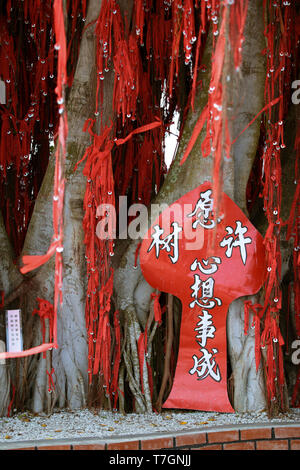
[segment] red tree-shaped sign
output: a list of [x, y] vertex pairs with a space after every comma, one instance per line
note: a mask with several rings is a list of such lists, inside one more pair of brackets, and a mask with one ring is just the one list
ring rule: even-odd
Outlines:
[[176, 370], [172, 389], [163, 407], [168, 408], [196, 409], [208, 411], [233, 412], [228, 398], [227, 389], [227, 363], [226, 318], [229, 305], [233, 300], [243, 296], [257, 293], [263, 284], [266, 271], [263, 238], [233, 201], [223, 192], [218, 218], [214, 216], [213, 190], [210, 183], [205, 183], [185, 195], [160, 214], [151, 227], [141, 246], [140, 261], [143, 274], [148, 283], [155, 288], [176, 296], [182, 301], [182, 314], [179, 349]]

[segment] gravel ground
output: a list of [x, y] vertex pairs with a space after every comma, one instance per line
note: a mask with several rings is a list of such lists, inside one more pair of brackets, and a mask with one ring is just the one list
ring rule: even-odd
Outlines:
[[80, 438], [84, 437], [97, 438], [102, 438], [127, 435], [146, 434], [161, 432], [186, 431], [201, 428], [216, 426], [247, 424], [252, 425], [257, 424], [286, 423], [300, 424], [300, 408], [290, 410], [287, 414], [281, 415], [275, 419], [269, 419], [265, 412], [246, 414], [233, 414], [209, 412], [164, 410], [161, 414], [141, 415], [134, 414], [122, 415], [117, 412], [81, 410], [73, 412], [66, 410], [55, 412], [50, 416], [34, 415], [28, 412], [17, 414], [9, 418], [0, 418], [0, 442], [34, 440]]

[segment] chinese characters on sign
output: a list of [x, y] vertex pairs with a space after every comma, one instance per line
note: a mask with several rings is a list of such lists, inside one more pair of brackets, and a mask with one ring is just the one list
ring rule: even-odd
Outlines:
[[191, 214], [188, 215], [188, 217], [192, 217], [196, 216], [196, 220], [193, 223], [191, 227], [196, 228], [198, 224], [202, 227], [206, 229], [211, 229], [215, 227], [215, 222], [212, 215], [213, 209], [213, 199], [211, 198], [212, 190], [207, 190], [207, 191], [200, 193], [200, 197], [196, 204], [194, 209]]
[[[234, 248], [239, 247], [240, 251], [241, 258], [245, 266], [247, 259], [247, 251], [245, 245], [251, 243], [252, 241], [250, 237], [244, 237], [244, 234], [248, 231], [247, 227], [243, 227], [241, 222], [238, 220], [236, 223], [236, 228], [234, 232], [232, 226], [226, 226], [226, 230], [229, 236], [229, 237], [225, 236], [223, 240], [221, 241], [220, 246], [223, 247], [228, 246], [225, 253], [228, 258], [232, 257], [232, 252]], [[235, 237], [231, 235], [234, 233]]]
[[[182, 303], [182, 314], [179, 350], [175, 375], [171, 392], [163, 407], [170, 408], [197, 409], [211, 411], [233, 411], [227, 395], [227, 371], [226, 318], [229, 305], [235, 298], [256, 293], [263, 283], [265, 272], [263, 240], [261, 236], [234, 202], [224, 192], [221, 209], [224, 217], [216, 220], [214, 216], [213, 193], [210, 183], [205, 183], [184, 196], [161, 214], [150, 229], [142, 244], [140, 255], [141, 268], [145, 278], [152, 287], [179, 297]], [[186, 233], [195, 232], [203, 230], [203, 242], [201, 246], [188, 249]], [[189, 204], [192, 208], [183, 219], [179, 217], [174, 209], [175, 205], [183, 207]]]
[[[222, 301], [218, 298], [214, 296], [214, 280], [211, 276], [205, 281], [201, 280], [198, 274], [194, 274], [194, 279], [195, 281], [191, 288], [193, 292], [190, 296], [196, 299], [190, 303], [190, 308], [194, 308], [196, 304], [202, 309], [201, 314], [197, 316], [200, 320], [195, 329], [198, 333], [196, 336], [196, 341], [201, 347], [200, 351], [202, 356], [193, 355], [194, 364], [192, 369], [188, 372], [191, 374], [197, 374], [198, 380], [202, 380], [209, 375], [216, 381], [221, 381], [221, 376], [220, 371], [215, 361], [214, 357], [219, 351], [214, 347], [210, 353], [206, 348], [207, 338], [214, 339], [216, 329], [213, 323], [213, 316], [205, 309], [212, 310], [217, 305], [222, 305]], [[201, 297], [199, 302], [199, 289], [201, 289]]]
[[21, 321], [21, 310], [6, 310], [6, 329], [7, 347], [7, 351], [12, 352], [17, 352], [22, 351], [23, 347]]
[[154, 225], [154, 232], [152, 236], [153, 240], [150, 247], [148, 251], [152, 251], [151, 250], [154, 246], [155, 248], [156, 259], [159, 257], [160, 250], [166, 250], [169, 254], [172, 248], [172, 253], [169, 257], [173, 264], [178, 261], [178, 248], [179, 234], [183, 229], [175, 222], [171, 224], [173, 228], [173, 232], [169, 235], [163, 239], [161, 239], [161, 234], [162, 236], [165, 231], [158, 226], [160, 225]]

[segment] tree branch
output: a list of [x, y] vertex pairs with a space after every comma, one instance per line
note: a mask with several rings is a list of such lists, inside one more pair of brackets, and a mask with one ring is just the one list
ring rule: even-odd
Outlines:
[[3, 308], [5, 308], [9, 306], [12, 302], [18, 298], [23, 296], [28, 293], [28, 291], [36, 287], [36, 283], [34, 278], [29, 278], [31, 279], [26, 279], [17, 286], [15, 290], [12, 291], [9, 295], [4, 298], [4, 304]]

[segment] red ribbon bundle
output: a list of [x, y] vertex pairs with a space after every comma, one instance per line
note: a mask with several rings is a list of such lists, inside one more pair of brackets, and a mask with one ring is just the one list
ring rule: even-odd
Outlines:
[[[21, 2], [7, 2], [7, 16], [0, 16], [0, 76], [5, 86], [5, 103], [0, 106], [1, 125], [0, 166], [0, 194], [5, 225], [17, 256], [20, 254], [33, 208], [34, 202], [47, 166], [49, 151], [49, 136], [55, 135], [57, 128], [57, 110], [53, 99], [55, 59], [54, 48], [54, 35], [52, 25], [53, 15], [51, 6], [49, 2], [38, 2], [38, 7], [29, 0]], [[20, 38], [15, 31], [23, 31], [22, 46], [20, 48]], [[13, 186], [15, 190], [12, 195], [8, 188]]]
[[[263, 188], [264, 208], [269, 225], [264, 239], [268, 271], [265, 287], [265, 296], [263, 312], [265, 316], [264, 321], [264, 329], [261, 336], [263, 347], [267, 347], [267, 390], [270, 403], [276, 400], [277, 389], [283, 403], [283, 389], [284, 381], [282, 351], [283, 340], [279, 328], [279, 316], [282, 304], [282, 296], [280, 284], [281, 280], [281, 265], [280, 236], [282, 221], [280, 217], [281, 199], [281, 168], [280, 155], [281, 149], [285, 147], [283, 133], [283, 124], [287, 107], [285, 82], [289, 82], [291, 66], [291, 44], [290, 40], [292, 7], [288, 4], [278, 5], [274, 8], [273, 2], [264, 0], [264, 9], [267, 20], [265, 31], [267, 46], [265, 51], [267, 59], [267, 74], [265, 88], [266, 107], [273, 103], [277, 106], [269, 109], [265, 112], [266, 126], [265, 150], [263, 156]], [[279, 373], [278, 388], [274, 382], [277, 378], [276, 369]], [[274, 342], [278, 343], [278, 348], [274, 348]]]
[[[258, 368], [260, 360], [260, 351], [258, 351], [258, 339], [262, 348], [267, 348], [266, 361], [267, 390], [269, 403], [276, 400], [278, 393], [283, 404], [284, 373], [283, 368], [282, 346], [284, 342], [279, 329], [279, 317], [282, 306], [281, 277], [281, 262], [280, 239], [281, 228], [287, 224], [287, 240], [291, 237], [293, 232], [294, 243], [298, 243], [296, 208], [299, 203], [299, 191], [296, 189], [290, 217], [284, 224], [280, 216], [282, 190], [281, 183], [281, 166], [280, 153], [285, 147], [283, 131], [283, 125], [290, 97], [290, 92], [285, 85], [290, 82], [291, 74], [292, 40], [293, 35], [291, 18], [294, 14], [292, 5], [288, 2], [276, 5], [268, 0], [264, 0], [264, 9], [267, 20], [265, 28], [265, 34], [267, 46], [264, 52], [267, 58], [267, 74], [265, 88], [265, 98], [266, 104], [260, 114], [265, 113], [265, 137], [261, 168], [263, 188], [262, 195], [264, 199], [264, 210], [269, 224], [264, 240], [268, 270], [265, 286], [265, 295], [264, 304], [256, 314], [255, 319], [255, 327], [258, 331], [261, 318], [265, 324], [262, 333], [256, 331], [256, 364]], [[297, 260], [294, 264], [295, 285], [299, 284], [297, 280]], [[295, 296], [295, 311], [299, 311], [299, 300]], [[296, 178], [298, 178], [296, 159]], [[276, 343], [279, 347], [274, 347]]]
[[[236, 68], [239, 67], [241, 60], [241, 48], [244, 37], [243, 35], [248, 6], [248, 1], [244, 0], [241, 2], [234, 2], [233, 4], [225, 3], [220, 17], [219, 13], [220, 9], [220, 2], [216, 1], [211, 6], [206, 18], [212, 22], [213, 41], [212, 64], [211, 76], [207, 104], [202, 111], [195, 126], [190, 140], [185, 151], [181, 161], [181, 165], [185, 162], [206, 122], [206, 136], [203, 141], [201, 146], [203, 158], [211, 154], [214, 159], [213, 177], [214, 185], [214, 198], [218, 207], [221, 192], [222, 178], [222, 172], [221, 163], [224, 153], [226, 157], [230, 158], [230, 150], [231, 144], [228, 126], [227, 118], [223, 111], [223, 103], [226, 92], [222, 86], [222, 74], [225, 57], [226, 31], [228, 31], [234, 58]], [[196, 84], [194, 80], [192, 92], [192, 107], [194, 101]], [[202, 9], [201, 15], [202, 25], [206, 24], [205, 13]], [[217, 209], [214, 214], [217, 215]]]
[[[42, 333], [43, 343], [45, 343], [45, 319], [49, 319], [49, 336], [48, 341], [50, 344], [53, 340], [53, 329], [54, 313], [54, 309], [52, 304], [48, 301], [44, 299], [38, 298], [37, 297], [37, 301], [39, 305], [37, 309], [35, 309], [32, 313], [32, 315], [39, 315], [42, 327]], [[44, 359], [46, 357], [46, 353], [44, 350], [43, 355]]]
[[[300, 144], [300, 125], [298, 119], [297, 133], [295, 141], [296, 160], [295, 163], [295, 178], [294, 182], [297, 184], [291, 209], [289, 218], [287, 222], [287, 240], [293, 239], [293, 272], [294, 276], [293, 283], [294, 305], [296, 334], [299, 339], [300, 337], [300, 255], [299, 251], [300, 243], [300, 195], [299, 172]], [[300, 371], [299, 369], [293, 391], [291, 404], [295, 407], [300, 405]], [[300, 38], [300, 32], [298, 36]], [[290, 301], [290, 295], [288, 300]]]
[[55, 254], [55, 278], [54, 301], [53, 336], [54, 347], [57, 348], [57, 314], [58, 302], [62, 303], [62, 262], [63, 240], [63, 212], [64, 190], [64, 166], [66, 151], [66, 141], [68, 132], [66, 112], [64, 102], [64, 87], [67, 83], [67, 73], [66, 69], [67, 53], [63, 8], [61, 0], [54, 0], [54, 27], [56, 40], [55, 49], [58, 50], [58, 67], [57, 85], [55, 89], [60, 116], [59, 120], [58, 137], [58, 143], [56, 151], [55, 160], [54, 188], [53, 205], [53, 240], [46, 254], [41, 256], [25, 256], [23, 259], [24, 265], [21, 269], [21, 273], [26, 273], [37, 268], [48, 261]]

